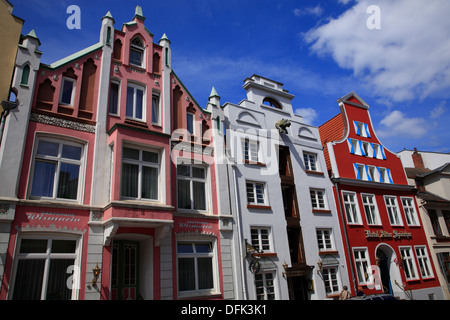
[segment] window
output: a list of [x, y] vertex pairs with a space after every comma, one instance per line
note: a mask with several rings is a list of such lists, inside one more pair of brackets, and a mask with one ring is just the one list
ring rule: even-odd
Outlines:
[[324, 280], [327, 297], [329, 295], [333, 295], [341, 293], [340, 292], [339, 288], [338, 273], [338, 268], [336, 267], [324, 267], [322, 270], [323, 280]]
[[[48, 239], [40, 237], [26, 238], [21, 239], [18, 250], [13, 296], [13, 300], [65, 300], [76, 299], [76, 290], [73, 290], [79, 280], [74, 267], [78, 267], [77, 254], [78, 241], [75, 239], [58, 237]], [[73, 282], [72, 286], [68, 285], [69, 277], [72, 277]]]
[[188, 132], [192, 135], [196, 134], [195, 133], [195, 129], [194, 122], [195, 124], [194, 118], [195, 120], [195, 115], [191, 113], [187, 113], [187, 126], [186, 128]]
[[215, 283], [214, 246], [214, 242], [183, 242], [177, 242], [178, 281], [178, 289], [180, 293], [189, 293], [187, 292], [202, 294], [212, 293], [215, 289]]
[[250, 141], [246, 138], [243, 143], [244, 159], [245, 161], [257, 163], [259, 160], [258, 154], [259, 150], [259, 143], [255, 141]]
[[122, 197], [127, 198], [157, 200], [159, 199], [159, 153], [154, 151], [137, 149], [128, 147], [123, 147], [122, 172]]
[[424, 278], [429, 278], [433, 277], [433, 275], [432, 268], [430, 264], [430, 260], [425, 246], [416, 246], [415, 249], [419, 267], [420, 273], [423, 279]]
[[344, 206], [346, 214], [347, 222], [349, 224], [361, 224], [360, 214], [359, 212], [358, 205], [356, 197], [356, 194], [351, 192], [343, 192], [343, 198]]
[[264, 193], [264, 183], [251, 182], [247, 182], [246, 185], [247, 199], [247, 203], [251, 205], [265, 205], [266, 203]]
[[380, 182], [387, 183], [391, 183], [392, 185], [393, 181], [392, 179], [391, 170], [390, 169], [384, 168], [378, 167], [380, 168], [377, 168], [380, 175]]
[[436, 210], [432, 209], [428, 209], [428, 212], [431, 224], [432, 225], [435, 236], [443, 236], [442, 229], [441, 229], [437, 214]]
[[130, 118], [143, 121], [145, 118], [145, 88], [137, 84], [129, 83], [127, 87], [126, 115], [129, 119]]
[[332, 239], [332, 230], [330, 229], [317, 229], [316, 232], [318, 244], [319, 251], [333, 251], [334, 249], [334, 245]]
[[304, 164], [305, 166], [305, 170], [314, 171], [318, 171], [317, 164], [317, 155], [315, 154], [307, 153], [303, 153]]
[[397, 200], [395, 196], [386, 196], [384, 197], [389, 219], [391, 225], [403, 225], [403, 224], [399, 211], [397, 203]]
[[368, 255], [367, 248], [359, 248], [357, 249], [353, 249], [357, 276], [359, 285], [360, 284], [365, 284], [369, 283], [369, 271], [370, 261]]
[[251, 231], [251, 244], [254, 248], [260, 252], [268, 252], [266, 251], [272, 252], [271, 247], [269, 235], [270, 235], [270, 229], [268, 228], [253, 228], [252, 226]]
[[30, 71], [30, 67], [27, 63], [27, 65], [25, 65], [22, 71], [22, 73], [20, 85], [23, 86], [28, 86], [29, 77]]
[[73, 106], [75, 91], [76, 81], [73, 79], [63, 77], [62, 82], [60, 97], [60, 103], [66, 105]]
[[158, 94], [154, 93], [152, 95], [152, 123], [155, 124], [159, 125], [160, 123], [160, 97]]
[[259, 273], [255, 274], [255, 279], [256, 299], [259, 300], [275, 300], [275, 292], [274, 281], [275, 275], [274, 277], [274, 272], [262, 272], [264, 273]]
[[273, 107], [278, 109], [282, 109], [281, 105], [274, 99], [268, 97], [263, 100], [263, 104], [268, 106]]
[[407, 280], [411, 280], [418, 279], [418, 276], [415, 262], [414, 261], [414, 256], [413, 256], [411, 247], [401, 247], [400, 250], [402, 260], [403, 264], [403, 269]]
[[365, 166], [360, 164], [355, 164], [357, 163], [353, 164], [355, 173], [356, 179], [361, 180], [367, 180], [367, 176], [365, 170]]
[[118, 115], [119, 111], [118, 109], [119, 107], [119, 98], [120, 84], [117, 82], [111, 82], [110, 88], [109, 107], [109, 113], [111, 114]]
[[417, 226], [419, 225], [419, 222], [417, 214], [415, 208], [413, 198], [401, 198], [403, 208], [407, 222], [408, 225]]
[[56, 199], [64, 199], [77, 200], [79, 196], [79, 190], [81, 170], [83, 159], [83, 145], [69, 142], [59, 142], [54, 140], [41, 139], [37, 141], [37, 146], [34, 157], [34, 169], [31, 192], [32, 197]]
[[207, 210], [206, 180], [207, 174], [207, 169], [203, 167], [199, 166], [177, 165], [177, 177], [178, 199], [178, 209], [199, 210]]
[[368, 126], [366, 123], [358, 122], [359, 121], [354, 121], [354, 125], [356, 134], [360, 136], [370, 138], [370, 134]]
[[362, 194], [363, 205], [367, 222], [370, 225], [380, 225], [380, 220], [378, 210], [376, 204], [376, 200], [374, 195], [372, 194]]
[[131, 42], [130, 49], [130, 56], [129, 63], [133, 65], [141, 67], [145, 67], [145, 48], [143, 42], [139, 37], [135, 37]]
[[313, 210], [316, 209], [327, 209], [327, 207], [325, 199], [325, 192], [324, 190], [310, 189], [310, 196]]
[[442, 212], [446, 226], [447, 226], [447, 231], [450, 235], [450, 211], [448, 210], [442, 210]]

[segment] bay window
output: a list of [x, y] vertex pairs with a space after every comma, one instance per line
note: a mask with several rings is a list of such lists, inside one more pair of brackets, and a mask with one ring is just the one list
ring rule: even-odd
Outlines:
[[33, 175], [31, 187], [31, 197], [37, 198], [64, 199], [77, 200], [79, 197], [79, 187], [82, 179], [80, 179], [83, 161], [83, 145], [66, 141], [61, 142], [51, 139], [38, 139], [33, 162]]
[[206, 189], [207, 169], [201, 166], [187, 165], [180, 165], [177, 166], [177, 183], [178, 209], [198, 210], [207, 211], [207, 193]]
[[159, 153], [152, 150], [144, 150], [127, 147], [123, 147], [122, 172], [122, 197], [125, 198], [144, 199], [149, 200], [159, 200], [159, 170], [160, 166]]

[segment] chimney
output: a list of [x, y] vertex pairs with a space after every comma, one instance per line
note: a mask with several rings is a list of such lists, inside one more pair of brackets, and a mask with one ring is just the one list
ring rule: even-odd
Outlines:
[[417, 148], [414, 148], [414, 153], [413, 151], [412, 157], [413, 163], [415, 168], [418, 168], [425, 169], [425, 168], [422, 157], [420, 153], [418, 153]]

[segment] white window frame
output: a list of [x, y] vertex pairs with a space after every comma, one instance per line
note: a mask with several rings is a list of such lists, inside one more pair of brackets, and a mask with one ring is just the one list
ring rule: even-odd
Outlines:
[[[353, 248], [353, 256], [355, 265], [356, 275], [358, 283], [358, 284], [365, 285], [369, 284], [373, 282], [370, 272], [371, 272], [371, 266], [370, 259], [367, 247], [356, 247], [358, 248]], [[364, 257], [361, 257], [361, 252], [364, 252]], [[361, 275], [363, 278], [362, 280], [360, 277]], [[358, 256], [355, 254], [358, 253]]]
[[[120, 194], [122, 199], [127, 200], [137, 200], [159, 202], [161, 201], [161, 191], [162, 187], [161, 180], [161, 152], [157, 149], [126, 144], [124, 144], [122, 150], [122, 158], [121, 181], [121, 187]], [[123, 164], [129, 164], [138, 166], [138, 180], [137, 197], [131, 197], [123, 195], [122, 187], [123, 179]], [[143, 172], [143, 167], [156, 168], [158, 173], [157, 180], [158, 189], [157, 192], [157, 199], [145, 198], [142, 197]], [[139, 152], [139, 160], [124, 157], [124, 149], [126, 148], [135, 150]], [[156, 163], [145, 161], [143, 159], [143, 152], [148, 152], [157, 154], [158, 162]]]
[[[66, 77], [62, 77], [60, 93], [59, 102], [62, 105], [70, 106], [73, 107], [74, 105], [75, 100], [76, 86], [77, 80], [70, 78]], [[70, 103], [64, 102], [62, 101], [65, 82], [71, 82], [72, 84], [71, 100]]]
[[[126, 117], [126, 118], [142, 122], [146, 122], [146, 101], [146, 97], [147, 91], [145, 86], [132, 82], [128, 82], [127, 85], [127, 90], [126, 105], [128, 102], [128, 88], [133, 88], [133, 106], [132, 115], [127, 115], [125, 111]], [[136, 115], [136, 111], [137, 103], [136, 105], [137, 93], [136, 95], [137, 90], [141, 90], [143, 92], [142, 103], [142, 118], [138, 118]]]
[[365, 123], [358, 121], [354, 121], [355, 133], [360, 136], [363, 137], [370, 138], [370, 134], [368, 125]]
[[[133, 66], [136, 66], [141, 68], [145, 68], [146, 66], [146, 52], [145, 43], [143, 39], [141, 37], [137, 36], [130, 41], [130, 46], [129, 51], [130, 49], [129, 56], [129, 64]], [[141, 64], [136, 64], [132, 62], [131, 61], [131, 50], [139, 51], [141, 54], [141, 60], [142, 58]], [[137, 39], [141, 42], [142, 46], [134, 44], [133, 45], [133, 41], [136, 39]]]
[[[117, 80], [112, 80], [110, 84], [110, 91], [108, 107], [108, 114], [116, 116], [120, 115], [120, 108], [121, 102], [120, 104], [121, 98], [121, 81]], [[118, 91], [117, 108], [117, 112], [115, 113], [111, 112], [110, 105], [111, 107], [111, 93], [112, 89], [111, 88], [113, 84], [117, 85], [118, 87]]]
[[311, 204], [313, 210], [327, 210], [328, 208], [326, 193], [327, 192], [323, 189], [315, 189], [311, 188], [310, 190], [310, 194]]
[[[186, 129], [190, 135], [195, 136], [196, 132], [195, 119], [195, 114], [196, 113], [188, 112], [186, 114]], [[189, 119], [189, 117], [192, 117], [192, 130], [190, 130]]]
[[423, 279], [427, 279], [434, 278], [434, 275], [431, 263], [430, 262], [430, 258], [428, 254], [428, 251], [425, 245], [421, 246], [416, 246], [414, 247], [419, 267], [420, 274]]
[[[340, 266], [336, 265], [335, 266], [331, 266], [323, 267], [322, 270], [322, 274], [325, 286], [326, 295], [329, 296], [340, 294], [341, 286], [339, 274], [339, 267]], [[333, 274], [335, 278], [334, 280], [333, 278]]]
[[336, 251], [334, 241], [333, 232], [331, 228], [317, 228], [316, 231], [317, 240], [319, 252]]
[[[45, 259], [44, 275], [41, 292], [41, 300], [45, 300], [49, 278], [50, 262], [51, 260], [60, 259], [74, 259], [73, 270], [67, 270], [67, 277], [66, 286], [70, 277], [72, 280], [72, 293], [71, 300], [77, 300], [79, 295], [81, 262], [81, 245], [82, 241], [80, 237], [75, 235], [63, 234], [40, 235], [35, 233], [28, 234], [24, 234], [20, 235], [17, 243], [14, 261], [14, 266], [11, 285], [12, 290], [9, 293], [9, 299], [12, 299], [14, 295], [15, 280], [17, 275], [18, 264], [19, 260], [38, 259]], [[27, 239], [34, 240], [47, 240], [47, 249], [45, 253], [20, 253], [22, 241]], [[75, 253], [51, 253], [52, 241], [55, 240], [65, 240], [76, 241]]]
[[[158, 125], [158, 127], [161, 123], [161, 96], [159, 92], [152, 91], [152, 124], [154, 125]], [[155, 112], [154, 107], [155, 109], [155, 98], [156, 100], [156, 119], [154, 119]]]
[[[176, 197], [177, 201], [177, 206], [179, 211], [192, 212], [205, 212], [203, 213], [209, 212], [210, 204], [209, 200], [210, 198], [209, 171], [209, 167], [205, 165], [195, 165], [182, 163], [178, 163], [176, 170], [177, 174], [176, 173], [177, 181], [177, 193]], [[190, 209], [182, 208], [178, 207], [179, 203], [178, 194], [178, 181], [180, 180], [189, 181], [190, 185]], [[194, 209], [194, 192], [193, 183], [195, 181], [204, 183], [205, 187], [205, 209]], [[190, 176], [178, 175], [178, 167], [179, 165], [188, 167], [190, 171]], [[204, 178], [193, 177], [192, 168], [198, 168], [203, 169], [205, 174]]]
[[[272, 231], [271, 227], [251, 226], [250, 229], [250, 241], [252, 246], [260, 252], [274, 252], [272, 240]], [[256, 235], [256, 238], [253, 237]]]
[[242, 142], [243, 158], [244, 162], [254, 163], [258, 163], [260, 158], [260, 148], [259, 141], [257, 141], [246, 138], [242, 140]]
[[[405, 215], [407, 223], [407, 225], [412, 226], [420, 226], [419, 218], [415, 207], [415, 203], [414, 198], [410, 197], [400, 197], [403, 209], [403, 211]], [[407, 202], [406, 204], [404, 203]]]
[[[179, 243], [188, 244], [192, 244], [194, 252], [195, 250], [195, 244], [210, 244], [212, 251], [207, 253], [178, 253], [178, 251], [176, 248], [177, 280], [177, 289], [179, 297], [189, 297], [209, 295], [214, 295], [219, 293], [219, 281], [217, 246], [217, 241], [214, 239], [208, 239], [208, 240], [189, 237], [181, 237], [177, 239], [176, 244], [177, 248]], [[180, 291], [179, 280], [179, 261], [180, 257], [181, 259], [186, 258], [194, 258], [195, 286], [195, 290], [188, 290]], [[212, 266], [213, 288], [205, 289], [199, 289], [198, 272], [198, 258], [206, 258], [212, 258]]]
[[[274, 270], [268, 270], [261, 272], [261, 271], [256, 274], [255, 275], [255, 283], [254, 281], [255, 289], [255, 296], [256, 300], [268, 300], [269, 295], [274, 298], [270, 299], [271, 300], [276, 300], [277, 298], [276, 281], [276, 271]], [[271, 274], [272, 278], [271, 280], [273, 285], [269, 285], [267, 277], [268, 274]], [[262, 281], [262, 286], [258, 287], [256, 284], [256, 281]], [[263, 290], [263, 294], [258, 294], [258, 289], [262, 289]], [[261, 279], [257, 279], [257, 277], [261, 277]]]
[[[249, 205], [266, 206], [268, 205], [268, 201], [266, 195], [266, 184], [265, 182], [255, 181], [248, 181], [247, 179], [245, 187], [246, 189], [247, 204]], [[257, 185], [261, 186], [263, 202], [258, 202], [258, 198]], [[251, 196], [252, 196], [254, 200], [253, 202], [249, 200], [249, 191], [251, 192]], [[253, 186], [252, 187], [251, 190], [249, 190], [249, 184]]]
[[[357, 193], [356, 193], [352, 191], [348, 191], [342, 190], [342, 196], [344, 207], [346, 218], [347, 224], [356, 225], [361, 225], [362, 221], [357, 197]], [[345, 195], [351, 196], [353, 199], [346, 200]], [[347, 207], [348, 204], [351, 208], [351, 212], [348, 212]]]
[[[30, 199], [47, 200], [53, 200], [80, 203], [84, 195], [86, 157], [87, 149], [86, 144], [80, 141], [70, 140], [64, 138], [60, 138], [43, 136], [36, 137], [33, 153], [32, 164], [32, 168], [30, 172], [29, 182], [29, 189], [28, 193]], [[53, 180], [53, 193], [51, 197], [41, 196], [36, 196], [32, 194], [33, 190], [33, 181], [35, 177], [35, 166], [37, 158], [43, 162], [56, 162], [55, 174]], [[79, 167], [77, 194], [76, 199], [63, 198], [59, 198], [58, 195], [60, 168], [62, 162], [67, 164], [78, 165]], [[58, 156], [42, 155], [38, 155], [38, 149], [40, 141], [43, 141], [58, 144]], [[62, 158], [62, 149], [64, 145], [72, 146], [81, 148], [81, 155], [80, 160]]]
[[317, 172], [320, 172], [317, 154], [308, 152], [303, 152], [303, 158], [304, 162], [305, 170]]
[[396, 196], [389, 195], [385, 195], [384, 197], [384, 201], [389, 220], [391, 226], [404, 226], [403, 221], [401, 216], [400, 209], [398, 205], [397, 198]]
[[417, 280], [419, 279], [419, 275], [416, 264], [413, 251], [411, 246], [400, 246], [399, 249], [402, 258], [403, 268], [406, 280], [409, 281]]
[[[374, 194], [361, 193], [361, 196], [366, 219], [368, 225], [381, 225], [381, 221], [377, 204], [376, 197]], [[371, 199], [372, 202], [366, 201], [367, 199]], [[369, 214], [370, 216], [367, 215]]]

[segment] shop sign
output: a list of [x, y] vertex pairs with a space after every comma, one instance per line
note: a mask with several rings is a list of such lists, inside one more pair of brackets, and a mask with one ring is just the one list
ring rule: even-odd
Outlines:
[[392, 232], [388, 232], [384, 230], [374, 231], [369, 230], [365, 230], [366, 239], [385, 239], [385, 238], [398, 240], [403, 239], [408, 239], [412, 238], [412, 233], [408, 232], [402, 231], [393, 230]]

